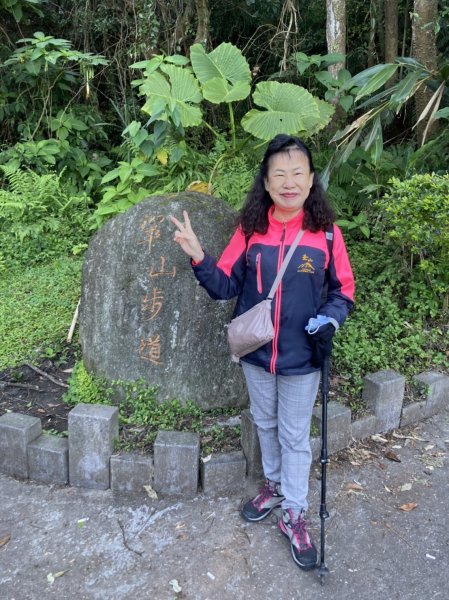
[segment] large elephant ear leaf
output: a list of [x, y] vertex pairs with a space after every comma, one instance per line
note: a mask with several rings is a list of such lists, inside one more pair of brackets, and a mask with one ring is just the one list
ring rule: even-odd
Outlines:
[[335, 107], [330, 103], [320, 99], [314, 97], [314, 99], [317, 104], [320, 116], [320, 118], [315, 127], [311, 127], [306, 131], [298, 133], [303, 137], [309, 137], [317, 133], [329, 124], [333, 115], [335, 111]]
[[241, 100], [247, 98], [250, 92], [250, 84], [245, 82], [237, 82], [233, 85], [229, 84], [226, 80], [217, 77], [209, 80], [202, 87], [203, 94], [205, 99], [213, 103], [218, 104], [225, 102], [229, 103]]
[[198, 105], [203, 100], [198, 83], [192, 73], [185, 69], [174, 65], [164, 65], [160, 68], [168, 78], [168, 80], [160, 73], [153, 73], [146, 78], [140, 89], [147, 96], [147, 100], [142, 110], [150, 114], [153, 120], [166, 120], [169, 116], [184, 127], [196, 126], [202, 123], [202, 112]]
[[222, 43], [207, 55], [202, 45], [194, 44], [190, 49], [190, 57], [192, 66], [196, 76], [202, 85], [212, 78], [218, 77], [224, 79], [233, 84], [240, 81], [249, 83], [251, 79], [251, 74], [249, 66], [245, 58], [239, 49], [235, 46], [229, 43]]
[[301, 87], [293, 84], [274, 82], [262, 82], [257, 85], [253, 95], [253, 102], [267, 110], [252, 109], [244, 116], [241, 122], [243, 128], [249, 133], [262, 140], [269, 140], [279, 133], [294, 134], [300, 133], [306, 136], [316, 131], [317, 126], [322, 122], [326, 124], [326, 117], [321, 115], [317, 100], [308, 91]]
[[191, 64], [196, 76], [202, 85], [203, 94], [206, 99], [214, 103], [231, 102], [244, 99], [250, 95], [250, 89], [251, 73], [247, 62], [240, 50], [236, 47], [229, 43], [222, 43], [208, 55], [200, 44], [193, 45], [190, 50]]

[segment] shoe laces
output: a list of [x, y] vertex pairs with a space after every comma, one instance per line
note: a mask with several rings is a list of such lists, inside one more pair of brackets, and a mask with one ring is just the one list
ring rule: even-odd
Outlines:
[[268, 480], [266, 480], [264, 485], [257, 496], [254, 498], [253, 503], [258, 508], [267, 500], [271, 499], [277, 491], [277, 484], [273, 483]]
[[290, 514], [290, 520], [291, 528], [294, 534], [298, 544], [300, 550], [305, 550], [312, 547], [309, 536], [307, 531], [306, 522], [304, 516], [300, 513], [294, 522]]

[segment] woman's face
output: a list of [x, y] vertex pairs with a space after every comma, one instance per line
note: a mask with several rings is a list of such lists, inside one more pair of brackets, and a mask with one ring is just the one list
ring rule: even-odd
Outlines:
[[314, 173], [310, 169], [309, 161], [307, 157], [301, 150], [294, 148], [287, 151], [282, 151], [271, 156], [268, 163], [268, 174], [264, 181], [266, 190], [272, 199], [275, 206], [273, 216], [277, 219], [283, 221], [289, 220], [297, 215], [301, 210], [313, 184]]

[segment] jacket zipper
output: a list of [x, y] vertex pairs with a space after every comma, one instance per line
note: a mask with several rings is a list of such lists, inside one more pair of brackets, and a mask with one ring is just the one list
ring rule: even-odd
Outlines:
[[259, 252], [256, 257], [256, 263], [257, 283], [257, 290], [259, 294], [262, 294], [263, 289], [262, 288], [261, 264], [261, 253]]
[[[282, 288], [282, 280], [275, 294], [276, 298], [274, 320], [274, 329], [275, 333], [272, 345], [272, 357], [270, 363], [270, 372], [275, 375], [278, 350], [277, 348], [278, 342], [280, 323], [281, 304]], [[280, 270], [284, 257], [286, 226], [284, 222], [282, 235], [280, 239], [281, 243], [278, 256], [277, 273]]]

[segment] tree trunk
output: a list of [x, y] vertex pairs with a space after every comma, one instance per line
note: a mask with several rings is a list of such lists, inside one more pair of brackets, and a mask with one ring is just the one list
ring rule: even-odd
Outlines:
[[[337, 53], [346, 54], [346, 0], [326, 0], [326, 11], [327, 15], [326, 28], [326, 33], [328, 53]], [[344, 62], [329, 66], [329, 71], [334, 78], [337, 78], [339, 71], [346, 66]]]
[[[392, 63], [396, 60], [399, 51], [398, 48], [399, 44], [398, 35], [398, 0], [385, 0], [384, 10], [385, 22], [385, 63]], [[397, 78], [395, 74], [387, 83], [385, 87], [391, 87]]]
[[385, 0], [385, 63], [393, 63], [398, 55], [398, 0]]
[[368, 68], [369, 68], [379, 63], [376, 47], [376, 33], [378, 29], [379, 13], [379, 6], [377, 0], [370, 0], [370, 11], [369, 15], [370, 21], [370, 27], [368, 44], [367, 51], [367, 64]]
[[[435, 72], [437, 71], [437, 55], [435, 25], [438, 17], [438, 0], [414, 0], [414, 11], [412, 27], [412, 56], [429, 70]], [[415, 104], [418, 119], [419, 117], [430, 100], [432, 93], [429, 89], [421, 87], [415, 95]], [[418, 136], [418, 141], [421, 145], [423, 138], [423, 134], [426, 126], [427, 118], [420, 122], [417, 128]], [[427, 136], [430, 137], [436, 133], [437, 129], [434, 124], [430, 129]]]
[[194, 16], [194, 0], [186, 0], [183, 9], [182, 15], [178, 18], [175, 31], [176, 33], [176, 44], [182, 48], [185, 54], [188, 54], [188, 46], [186, 43], [188, 36], [188, 31], [190, 30]]
[[197, 15], [197, 28], [195, 40], [195, 43], [200, 43], [206, 47], [210, 39], [210, 12], [208, 2], [208, 0], [195, 0]]

